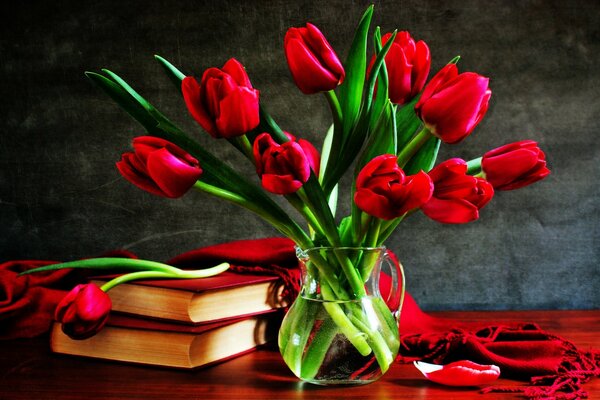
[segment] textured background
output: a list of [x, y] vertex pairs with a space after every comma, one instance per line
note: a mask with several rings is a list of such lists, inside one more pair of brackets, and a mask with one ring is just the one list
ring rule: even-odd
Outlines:
[[[3, 23], [0, 29], [0, 116], [0, 261], [13, 258], [72, 259], [99, 254], [108, 249], [125, 247], [147, 258], [162, 260], [196, 247], [234, 239], [266, 237], [275, 231], [248, 213], [195, 192], [177, 201], [154, 197], [122, 180], [113, 164], [143, 130], [86, 79], [82, 72], [107, 67], [120, 74], [152, 102], [230, 164], [240, 165], [244, 160], [224, 142], [213, 141], [194, 124], [152, 55], [159, 53], [187, 72], [199, 76], [206, 67], [222, 65], [232, 55], [245, 64], [268, 109], [285, 129], [319, 143], [329, 123], [328, 109], [322, 96], [304, 96], [292, 85], [281, 45], [286, 28], [311, 21], [321, 28], [341, 57], [345, 58], [357, 22], [368, 1], [295, 2], [234, 2], [164, 1], [40, 1], [2, 2]], [[397, 28], [408, 31], [431, 46], [433, 73], [458, 53], [462, 56], [459, 69], [476, 71], [491, 78], [493, 96], [487, 116], [468, 141], [443, 149], [441, 157], [460, 156], [469, 160], [498, 145], [524, 138], [536, 139], [547, 153], [553, 174], [546, 180], [520, 191], [499, 193], [474, 224], [446, 227], [418, 214], [406, 221], [388, 244], [404, 261], [410, 291], [426, 309], [600, 308], [598, 191], [600, 111], [599, 91], [600, 5], [591, 1], [377, 1], [373, 22], [386, 32]]]

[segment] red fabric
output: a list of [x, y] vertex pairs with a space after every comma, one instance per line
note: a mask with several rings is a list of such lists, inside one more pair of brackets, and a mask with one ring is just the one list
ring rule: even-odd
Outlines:
[[401, 345], [399, 360], [404, 363], [419, 360], [441, 364], [446, 364], [459, 360], [469, 360], [484, 364], [493, 364], [499, 366], [502, 376], [516, 379], [529, 380], [531, 386], [490, 387], [484, 388], [482, 392], [518, 392], [531, 399], [573, 399], [586, 398], [587, 394], [581, 386], [593, 377], [600, 376], [600, 351], [596, 349], [585, 351], [578, 350], [571, 342], [543, 330], [537, 324], [520, 322], [489, 325], [475, 322], [466, 323], [450, 319], [436, 318], [426, 314], [419, 307], [411, 296], [407, 292], [402, 310], [400, 323]]
[[[446, 364], [453, 361], [466, 359], [485, 364], [494, 364], [500, 367], [502, 376], [530, 381], [530, 386], [488, 387], [482, 391], [520, 392], [530, 399], [574, 399], [587, 397], [580, 386], [593, 377], [600, 375], [600, 351], [592, 350], [585, 352], [577, 349], [571, 342], [543, 330], [534, 323], [514, 323], [486, 325], [481, 323], [466, 323], [449, 319], [435, 318], [423, 312], [410, 295], [406, 294], [400, 320], [401, 346], [399, 361], [406, 362], [417, 360]], [[35, 267], [52, 263], [48, 261], [12, 261], [0, 265], [0, 338], [32, 337], [45, 332], [49, 327], [56, 305], [73, 285], [77, 278], [72, 271], [64, 270], [47, 273], [17, 277], [18, 272]], [[274, 273], [284, 279], [292, 295], [298, 292], [299, 286], [299, 276], [293, 244], [289, 239], [269, 239], [240, 241], [207, 247], [186, 253], [172, 259], [169, 263], [183, 267], [201, 268], [224, 261], [231, 262], [233, 271]], [[119, 256], [132, 256], [129, 252]]]
[[[49, 330], [56, 307], [69, 290], [86, 278], [83, 270], [60, 270], [21, 276], [17, 276], [20, 272], [47, 265], [57, 263], [57, 261], [25, 260], [16, 260], [0, 264], [0, 339], [25, 338], [34, 337], [42, 334]], [[136, 257], [132, 254], [125, 251], [114, 251], [103, 255], [118, 257]]]

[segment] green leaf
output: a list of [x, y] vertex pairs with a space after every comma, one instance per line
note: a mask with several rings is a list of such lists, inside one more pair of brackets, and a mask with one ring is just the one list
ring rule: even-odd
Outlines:
[[159, 55], [154, 55], [155, 59], [158, 60], [161, 65], [165, 71], [167, 75], [174, 85], [181, 94], [181, 86], [182, 80], [187, 76], [174, 66], [168, 61]]
[[330, 210], [328, 201], [318, 181], [318, 178], [312, 173], [308, 181], [304, 185], [302, 189], [306, 197], [312, 206], [311, 208], [320, 222], [332, 245], [338, 246], [339, 236], [331, 210]]
[[412, 101], [398, 108], [396, 112], [397, 136], [397, 150], [400, 151], [408, 143], [422, 123], [414, 111], [414, 107], [420, 96], [416, 96]]
[[405, 173], [408, 175], [412, 175], [417, 173], [422, 170], [428, 172], [432, 169], [436, 161], [441, 142], [439, 138], [432, 136], [419, 150], [411, 159], [404, 168]]
[[155, 132], [158, 125], [158, 121], [148, 113], [144, 106], [138, 102], [126, 91], [120, 86], [111, 80], [100, 74], [92, 72], [86, 72], [85, 75], [94, 83], [104, 91], [122, 108], [145, 128], [149, 132]]
[[461, 57], [462, 56], [458, 55], [456, 56], [451, 60], [450, 60], [448, 64], [457, 64], [461, 58]]
[[395, 107], [388, 98], [386, 106], [380, 116], [374, 129], [370, 134], [369, 138], [357, 163], [355, 171], [355, 176], [373, 158], [383, 154], [396, 154], [396, 128]]
[[373, 94], [376, 82], [381, 68], [384, 63], [384, 59], [392, 45], [397, 34], [395, 30], [383, 48], [378, 53], [374, 62], [368, 78], [368, 91], [366, 96], [365, 103], [362, 110], [363, 113], [368, 113], [372, 112], [371, 107]]
[[[389, 97], [389, 84], [387, 70], [385, 63], [383, 63], [378, 75], [376, 99], [373, 105], [373, 108], [370, 114], [370, 121], [369, 125], [371, 130], [374, 128], [381, 113]], [[382, 48], [381, 43], [381, 38], [380, 27], [377, 27], [374, 34], [374, 42], [375, 54], [379, 54]]]
[[319, 181], [322, 182], [322, 181], [328, 161], [330, 155], [332, 150], [331, 146], [332, 144], [334, 132], [334, 125], [332, 124], [328, 130], [326, 134], [324, 139], [321, 153]]
[[346, 135], [355, 124], [359, 113], [365, 80], [367, 51], [367, 39], [374, 6], [370, 5], [363, 15], [356, 31], [346, 62], [344, 66], [346, 74], [344, 82], [340, 87], [340, 100], [344, 122], [343, 123], [343, 131]]
[[341, 221], [338, 229], [340, 234], [340, 240], [344, 246], [352, 246], [352, 220], [350, 216], [346, 216]]

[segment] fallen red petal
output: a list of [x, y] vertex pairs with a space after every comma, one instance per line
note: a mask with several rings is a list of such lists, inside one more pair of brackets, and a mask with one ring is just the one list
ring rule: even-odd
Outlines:
[[467, 360], [463, 360], [444, 365], [431, 364], [419, 361], [414, 362], [415, 367], [427, 378], [432, 381], [438, 383], [451, 386], [477, 386], [490, 383], [498, 379], [500, 372], [499, 366], [493, 365], [483, 365]]

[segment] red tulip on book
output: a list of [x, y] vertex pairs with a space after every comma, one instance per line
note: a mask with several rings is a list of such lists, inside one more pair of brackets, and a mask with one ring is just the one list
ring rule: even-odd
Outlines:
[[419, 100], [415, 106], [415, 111], [432, 134], [436, 136], [446, 143], [452, 144], [459, 142], [469, 135], [478, 124], [486, 113], [491, 95], [491, 91], [488, 87], [489, 79], [478, 74], [470, 72], [458, 73], [458, 67], [452, 63], [447, 65], [434, 76], [426, 86]]
[[308, 22], [305, 27], [297, 28], [290, 28], [285, 35], [284, 44], [285, 53], [290, 71], [297, 86], [304, 94], [312, 94], [334, 89], [343, 82], [345, 75], [344, 69], [335, 52], [319, 29]]
[[116, 165], [123, 177], [140, 188], [153, 194], [165, 197], [176, 198], [183, 196], [195, 183], [203, 173], [197, 160], [178, 146], [163, 139], [147, 136], [135, 137], [133, 141], [134, 152], [123, 153], [121, 160]]
[[429, 173], [434, 185], [434, 190], [431, 199], [420, 208], [430, 218], [441, 223], [456, 224], [471, 222], [479, 218], [479, 210], [487, 204], [493, 196], [494, 192], [492, 185], [483, 179], [467, 175], [467, 164], [464, 160], [456, 158], [445, 161], [432, 169]]
[[102, 329], [106, 323], [111, 310], [112, 302], [108, 295], [97, 286], [93, 284], [80, 284], [73, 288], [61, 301], [58, 305], [55, 312], [55, 319], [62, 324], [62, 329], [64, 333], [73, 339], [85, 339], [94, 335]]
[[408, 176], [398, 167], [396, 155], [385, 154], [374, 158], [362, 169], [358, 175], [356, 183], [355, 203], [360, 209], [368, 214], [384, 220], [390, 220], [401, 216], [407, 212], [422, 205], [431, 198], [433, 187], [430, 177], [422, 171], [414, 175]]
[[216, 138], [231, 138], [243, 135], [256, 127], [259, 123], [259, 91], [253, 88], [248, 76], [242, 64], [232, 57], [221, 69], [215, 68], [210, 68], [205, 71], [199, 85], [195, 78], [189, 76], [183, 79], [181, 88], [186, 105], [193, 118], [212, 136]]
[[531, 140], [526, 140], [508, 144], [487, 152], [482, 158], [481, 163], [481, 167], [486, 179], [498, 190], [512, 190], [521, 188], [544, 178], [550, 174], [550, 170], [546, 166], [545, 154], [538, 146], [536, 142]]
[[290, 194], [295, 192], [307, 182], [310, 176], [310, 172], [311, 168], [318, 170], [318, 159], [315, 159], [317, 152], [309, 142], [305, 141], [301, 144], [295, 140], [291, 140], [282, 144], [278, 144], [268, 133], [263, 133], [255, 139], [253, 149], [257, 173], [261, 178], [262, 185], [267, 191], [277, 194]]
[[[431, 60], [429, 48], [425, 42], [421, 40], [416, 43], [408, 32], [402, 31], [397, 34], [385, 58], [385, 63], [387, 71], [389, 83], [389, 97], [392, 103], [399, 104], [404, 104], [410, 102], [422, 89], [429, 73]], [[381, 38], [382, 46], [385, 45], [392, 35], [388, 33]], [[373, 56], [369, 68], [369, 72], [375, 60]]]

